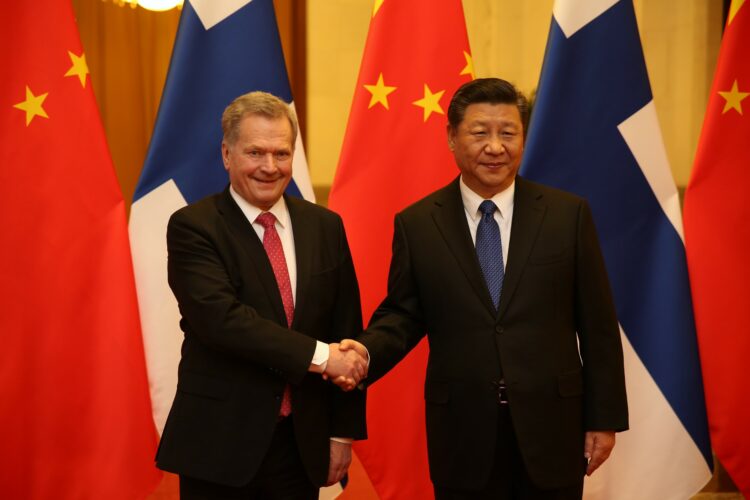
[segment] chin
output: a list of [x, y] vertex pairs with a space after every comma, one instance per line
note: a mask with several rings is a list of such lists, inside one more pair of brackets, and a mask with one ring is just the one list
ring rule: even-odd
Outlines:
[[259, 197], [259, 202], [270, 208], [272, 206], [276, 203], [281, 196], [281, 194], [277, 195], [279, 196], [267, 196]]

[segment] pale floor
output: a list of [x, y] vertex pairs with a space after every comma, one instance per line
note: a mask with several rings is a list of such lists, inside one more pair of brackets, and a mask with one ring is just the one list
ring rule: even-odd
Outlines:
[[744, 500], [745, 497], [742, 494], [734, 492], [736, 493], [700, 493], [691, 498], [693, 500]]

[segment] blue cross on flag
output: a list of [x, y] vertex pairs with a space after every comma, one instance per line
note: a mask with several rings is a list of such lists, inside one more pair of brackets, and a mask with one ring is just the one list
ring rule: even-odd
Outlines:
[[643, 55], [632, 0], [557, 0], [521, 172], [522, 176], [584, 196], [591, 205], [614, 294], [623, 343], [631, 430], [619, 435], [610, 460], [585, 482], [585, 498], [614, 500], [639, 498], [646, 500], [685, 499], [698, 492], [711, 476], [712, 461], [687, 270], [679, 200], [662, 140]]
[[[272, 0], [189, 0], [184, 4], [165, 87], [146, 160], [135, 192], [129, 227], [154, 417], [159, 433], [163, 429], [176, 389], [177, 368], [182, 340], [177, 304], [167, 282], [166, 225], [172, 213], [183, 206], [220, 191], [229, 183], [221, 158], [221, 115], [226, 106], [239, 95], [256, 90], [269, 92], [291, 103], [292, 99]], [[314, 201], [301, 139], [298, 134], [293, 163], [293, 178], [286, 192]]]

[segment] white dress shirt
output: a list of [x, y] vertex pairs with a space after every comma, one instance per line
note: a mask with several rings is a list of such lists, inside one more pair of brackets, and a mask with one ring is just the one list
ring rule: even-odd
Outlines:
[[[499, 226], [502, 245], [502, 251], [504, 267], [507, 268], [508, 262], [508, 251], [510, 244], [512, 219], [514, 203], [514, 196], [515, 180], [509, 187], [490, 198], [494, 202], [498, 209], [493, 214], [495, 219]], [[473, 243], [476, 247], [476, 235], [478, 224], [482, 216], [479, 206], [485, 199], [473, 191], [466, 185], [461, 176], [460, 183], [460, 188], [463, 204]]]
[[[287, 206], [282, 196], [268, 211], [276, 217], [275, 227], [281, 241], [289, 275], [294, 303], [296, 304], [296, 295], [297, 273], [295, 247], [291, 220]], [[255, 222], [258, 216], [264, 211], [248, 202], [230, 186], [230, 194], [242, 211], [262, 242], [265, 230], [259, 223]], [[318, 341], [311, 363], [319, 367], [321, 373], [325, 370], [329, 354], [328, 344]]]
[[[296, 256], [292, 225], [287, 206], [282, 196], [268, 211], [276, 217], [275, 227], [281, 241], [289, 275], [294, 303], [296, 304], [296, 289], [297, 279]], [[230, 184], [230, 194], [250, 223], [262, 242], [266, 230], [260, 224], [255, 222], [257, 218], [263, 211], [259, 208], [249, 203], [236, 192]], [[329, 345], [318, 340], [310, 365], [315, 365], [315, 372], [321, 373], [325, 371], [329, 355]], [[330, 437], [330, 440], [351, 445], [353, 439], [344, 437]]]

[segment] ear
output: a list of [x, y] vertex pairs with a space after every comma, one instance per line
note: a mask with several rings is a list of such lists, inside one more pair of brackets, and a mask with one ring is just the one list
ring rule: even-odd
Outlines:
[[454, 152], [455, 144], [455, 131], [451, 126], [449, 123], [446, 128], [448, 144], [450, 150]]
[[221, 149], [223, 165], [226, 171], [230, 170], [229, 169], [229, 158], [228, 160], [229, 152], [229, 147], [226, 141], [222, 141], [221, 145]]

